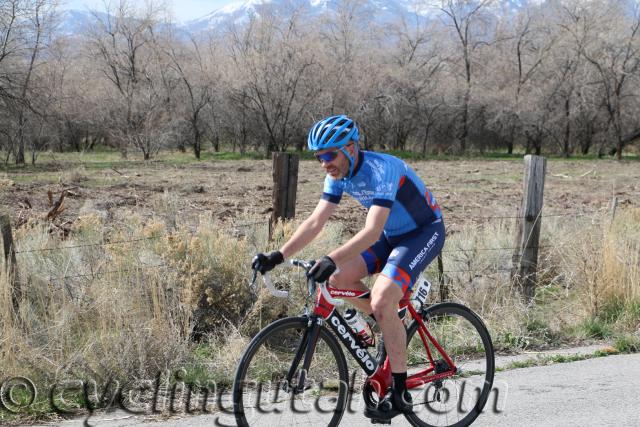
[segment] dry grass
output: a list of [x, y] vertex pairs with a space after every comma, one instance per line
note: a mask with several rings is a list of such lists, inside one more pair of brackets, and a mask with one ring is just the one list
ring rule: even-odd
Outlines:
[[89, 181], [89, 177], [87, 172], [84, 166], [78, 166], [78, 167], [65, 171], [60, 175], [60, 181], [66, 184], [79, 184], [83, 182]]
[[5, 173], [1, 173], [3, 174], [0, 174], [0, 194], [6, 191], [12, 187], [13, 187], [14, 183]]
[[[512, 264], [512, 250], [482, 250], [482, 248], [509, 248], [513, 246], [513, 224], [508, 222], [493, 222], [479, 227], [470, 223], [448, 238], [443, 256], [447, 282], [452, 298], [468, 305], [482, 315], [490, 329], [498, 347], [506, 350], [531, 346], [557, 345], [582, 339], [605, 338], [618, 334], [638, 333], [640, 327], [640, 209], [628, 209], [619, 213], [612, 224], [609, 215], [591, 215], [570, 220], [553, 218], [544, 219], [538, 269], [538, 286], [533, 304], [526, 304], [511, 283], [509, 271]], [[430, 266], [430, 277], [435, 277], [435, 266]], [[436, 285], [435, 296], [439, 292]]]
[[[20, 276], [24, 293], [18, 312], [3, 316], [3, 341], [11, 348], [10, 356], [2, 361], [4, 372], [32, 376], [47, 384], [68, 378], [97, 380], [150, 378], [158, 370], [167, 368], [181, 361], [187, 351], [187, 342], [184, 338], [189, 326], [189, 313], [178, 298], [174, 298], [162, 272], [155, 269], [145, 269], [133, 262], [124, 261], [107, 264], [108, 253], [97, 254], [99, 245], [60, 251], [34, 252], [21, 256]], [[43, 246], [85, 244], [90, 240], [80, 238], [63, 242], [47, 240], [47, 236], [40, 227], [19, 231], [17, 250], [25, 250], [36, 241]], [[7, 293], [7, 281], [2, 281], [3, 294]], [[70, 276], [65, 279], [58, 279], [64, 275]]]
[[[0, 272], [0, 364], [5, 375], [26, 375], [46, 386], [62, 379], [95, 379], [99, 384], [111, 379], [126, 381], [154, 378], [157, 372], [185, 368], [189, 382], [215, 381], [228, 384], [249, 337], [274, 318], [299, 313], [305, 298], [302, 277], [292, 269], [275, 270], [273, 280], [295, 286], [289, 301], [278, 301], [263, 292], [255, 296], [248, 290], [249, 261], [254, 252], [276, 247], [293, 234], [295, 223], [280, 224], [274, 232], [274, 242], [267, 243], [267, 226], [254, 218], [240, 218], [222, 225], [203, 215], [194, 229], [179, 223], [175, 203], [168, 198], [161, 215], [149, 221], [131, 212], [116, 224], [106, 224], [100, 215], [80, 216], [68, 237], [63, 240], [42, 223], [30, 222], [15, 232], [21, 286], [25, 290], [18, 313], [12, 310], [9, 282], [4, 267]], [[507, 270], [511, 267], [512, 251], [483, 249], [513, 247], [513, 224], [508, 220], [479, 225], [466, 224], [448, 238], [443, 259], [452, 299], [466, 303], [483, 316], [498, 348], [505, 350], [557, 344], [569, 340], [635, 334], [640, 328], [640, 209], [621, 210], [612, 225], [608, 217], [586, 217], [570, 221], [545, 220], [540, 261], [539, 286], [533, 306], [525, 304], [511, 284]], [[331, 249], [348, 237], [339, 223], [333, 223], [298, 257], [310, 259]], [[66, 248], [41, 252], [41, 248]], [[598, 326], [607, 333], [594, 334]], [[194, 333], [201, 341], [193, 343]]]
[[[194, 357], [194, 332], [217, 349], [206, 363], [215, 367], [213, 377], [219, 380], [224, 376], [227, 381], [249, 336], [274, 318], [299, 308], [302, 301], [273, 303], [273, 298], [262, 293], [256, 302], [247, 285], [251, 276], [248, 262], [259, 247], [267, 248], [267, 225], [253, 219], [253, 225], [218, 224], [203, 215], [197, 228], [192, 230], [177, 224], [171, 231], [164, 219], [145, 221], [131, 212], [126, 221], [113, 226], [106, 226], [102, 217], [90, 214], [77, 219], [69, 236], [63, 239], [51, 232], [47, 224], [32, 222], [15, 231], [20, 283], [24, 292], [18, 313], [11, 309], [11, 291], [5, 269], [0, 277], [1, 316], [0, 361], [5, 375], [25, 375], [39, 380], [45, 387], [62, 379], [95, 379], [99, 384], [111, 379], [126, 381], [154, 378], [159, 371], [173, 370], [203, 361]], [[302, 256], [320, 252], [318, 245], [328, 245], [339, 233], [340, 226], [333, 225]], [[284, 224], [275, 229], [273, 247], [293, 233], [293, 224]], [[288, 280], [289, 271], [283, 270], [273, 275], [276, 281]], [[251, 223], [248, 218], [240, 218], [239, 223]]]

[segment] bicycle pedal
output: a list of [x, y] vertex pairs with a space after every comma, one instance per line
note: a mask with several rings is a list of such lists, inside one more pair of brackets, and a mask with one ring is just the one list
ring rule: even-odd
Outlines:
[[392, 418], [402, 413], [394, 409], [382, 410], [379, 408], [370, 407], [366, 407], [364, 412], [364, 416], [370, 419], [372, 423], [385, 424], [390, 424]]

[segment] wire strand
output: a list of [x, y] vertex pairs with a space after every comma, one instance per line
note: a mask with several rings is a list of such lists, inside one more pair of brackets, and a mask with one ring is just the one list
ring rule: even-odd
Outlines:
[[157, 268], [168, 267], [167, 264], [159, 264], [157, 265], [145, 265], [139, 266], [135, 268], [115, 270], [102, 271], [98, 271], [93, 273], [87, 274], [79, 274], [60, 276], [54, 277], [50, 276], [48, 277], [49, 281], [54, 281], [85, 277], [93, 278], [97, 276], [103, 276], [108, 274], [121, 273], [126, 273], [133, 272], [145, 269], [153, 269]]
[[[463, 249], [451, 249], [443, 250], [440, 252], [445, 253], [472, 252], [498, 251], [513, 251], [523, 249], [518, 247], [497, 247], [493, 248], [485, 248]], [[545, 249], [550, 248], [565, 247], [570, 245], [568, 244], [559, 244], [557, 245], [542, 245], [526, 248], [529, 249]]]
[[[24, 254], [38, 252], [48, 252], [68, 249], [92, 247], [104, 247], [114, 245], [139, 242], [153, 240], [165, 237], [178, 236], [182, 234], [191, 235], [195, 235], [196, 231], [177, 233], [170, 234], [166, 233], [160, 235], [149, 237], [101, 243], [82, 244], [49, 248], [43, 248], [19, 251], [15, 251], [16, 254]], [[53, 277], [49, 277], [49, 281], [71, 279], [75, 278], [103, 276], [108, 274], [132, 272], [148, 269], [168, 267], [165, 263], [158, 265], [144, 266], [139, 266], [135, 268], [127, 269], [100, 271], [89, 274], [78, 274]], [[442, 251], [442, 253], [489, 252], [490, 251], [514, 251], [522, 249], [517, 247], [494, 247], [490, 248], [458, 249], [447, 249]], [[487, 273], [510, 272], [511, 268], [492, 268], [490, 269], [475, 269], [445, 270], [441, 273], [472, 273], [483, 272]], [[592, 211], [590, 212], [580, 212], [562, 213], [543, 215], [540, 217], [566, 217], [571, 216], [575, 217], [582, 216], [599, 212], [600, 211]], [[242, 224], [235, 224], [224, 227], [218, 229], [227, 230], [268, 224], [264, 221], [258, 221]], [[476, 216], [472, 217], [465, 217], [465, 219], [516, 219], [523, 218], [523, 216]], [[568, 244], [561, 244], [559, 245], [540, 245], [530, 249], [542, 249], [562, 247], [568, 246]], [[448, 218], [456, 218], [454, 215]]]
[[[67, 249], [71, 249], [91, 247], [101, 247], [122, 244], [145, 241], [158, 239], [160, 238], [174, 236], [182, 234], [186, 234], [195, 235], [195, 230], [190, 232], [176, 233], [171, 234], [165, 233], [156, 236], [126, 240], [122, 240], [102, 243], [91, 243], [74, 245], [64, 246], [60, 246], [49, 248], [43, 248], [15, 251], [13, 252], [16, 254], [23, 254], [41, 252], [59, 251]], [[254, 223], [250, 223], [235, 225], [226, 227], [222, 227], [219, 229], [227, 229], [247, 227], [254, 225], [265, 224], [264, 222], [255, 222]]]
[[[521, 215], [511, 216], [472, 216], [466, 217], [454, 215], [444, 215], [445, 220], [450, 219], [455, 219], [460, 220], [462, 219], [467, 220], [480, 219], [484, 220], [501, 219], [522, 219], [525, 217]], [[565, 216], [579, 217], [597, 213], [601, 213], [603, 211], [590, 211], [588, 212], [579, 212], [563, 213], [541, 214], [540, 216], [541, 218], [550, 217], [567, 217]]]
[[443, 270], [442, 273], [473, 273], [480, 272], [487, 273], [510, 272], [513, 270], [510, 268], [487, 268], [485, 269], [472, 269], [450, 270]]

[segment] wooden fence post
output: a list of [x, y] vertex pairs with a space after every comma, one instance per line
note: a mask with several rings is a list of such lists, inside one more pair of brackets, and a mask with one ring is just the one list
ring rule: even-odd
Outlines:
[[10, 218], [7, 214], [0, 214], [0, 233], [3, 243], [4, 255], [6, 271], [11, 291], [12, 303], [15, 311], [17, 312], [19, 308], [19, 304], [22, 294], [17, 274], [17, 264], [12, 234]]
[[274, 184], [273, 191], [273, 210], [269, 225], [269, 239], [271, 239], [274, 227], [278, 219], [290, 219], [295, 217], [295, 208], [297, 188], [298, 172], [299, 156], [281, 152], [273, 152], [273, 180]]
[[440, 302], [449, 301], [449, 287], [444, 275], [444, 271], [442, 253], [440, 253], [437, 258], [438, 275], [439, 293]]
[[613, 196], [611, 203], [611, 220], [610, 225], [612, 225], [615, 219], [618, 203], [618, 198], [615, 196]]
[[513, 264], [511, 275], [513, 281], [520, 289], [528, 303], [532, 300], [535, 293], [537, 265], [543, 201], [544, 185], [546, 170], [546, 159], [539, 156], [525, 155], [524, 188], [522, 206], [519, 211], [516, 229], [516, 240], [515, 251], [512, 258]]

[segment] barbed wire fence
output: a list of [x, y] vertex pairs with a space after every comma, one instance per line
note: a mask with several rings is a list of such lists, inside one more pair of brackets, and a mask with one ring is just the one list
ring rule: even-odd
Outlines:
[[[13, 251], [18, 257], [30, 254], [39, 253], [61, 252], [75, 249], [96, 248], [104, 248], [122, 245], [127, 245], [155, 241], [166, 238], [192, 237], [198, 235], [198, 230], [169, 233], [160, 233], [154, 236], [128, 239], [120, 239], [112, 241], [96, 243], [85, 243], [39, 248], [17, 250]], [[136, 268], [122, 269], [98, 270], [88, 273], [69, 274], [60, 276], [53, 274], [48, 274], [48, 281], [63, 281], [67, 279], [90, 278], [112, 274], [132, 273], [147, 269], [171, 268], [169, 264], [164, 262], [157, 264], [148, 264], [140, 263]], [[452, 249], [446, 248], [442, 250], [442, 254], [470, 254], [488, 252], [507, 252], [512, 253], [520, 248], [512, 245], [507, 246], [493, 247], [456, 248]], [[466, 216], [446, 215], [444, 221], [482, 221], [487, 222], [492, 221], [515, 220], [522, 219], [522, 216], [510, 215], [488, 216]], [[574, 219], [582, 217], [590, 217], [604, 212], [600, 210], [594, 210], [586, 211], [582, 210], [571, 212], [546, 214], [541, 217], [569, 218]], [[216, 227], [220, 230], [226, 231], [231, 235], [239, 230], [259, 226], [267, 227], [270, 221], [266, 220]], [[443, 269], [441, 273], [471, 273], [482, 272], [487, 273], [510, 272], [511, 268], [492, 267], [480, 269]], [[557, 244], [537, 245], [536, 249], [553, 249], [568, 245]]]
[[[127, 239], [121, 239], [108, 242], [92, 243], [85, 243], [41, 248], [18, 250], [12, 251], [16, 256], [38, 253], [62, 252], [75, 249], [96, 248], [105, 248], [114, 246], [145, 242], [156, 241], [165, 238], [193, 237], [199, 234], [197, 230], [169, 233], [160, 233], [153, 236], [147, 237]], [[49, 282], [81, 278], [94, 278], [100, 276], [105, 276], [110, 274], [133, 273], [141, 270], [166, 268], [167, 269], [173, 269], [170, 265], [165, 262], [154, 264], [147, 264], [141, 263], [134, 268], [103, 270], [99, 269], [90, 273], [82, 273], [59, 276], [50, 273], [46, 276]], [[218, 230], [235, 230], [258, 226], [267, 226], [267, 220], [238, 224], [234, 224], [226, 226], [218, 226]]]
[[[93, 243], [82, 243], [52, 247], [37, 248], [14, 250], [10, 224], [7, 216], [2, 222], [2, 235], [5, 248], [5, 261], [11, 265], [11, 269], [15, 274], [18, 270], [16, 256], [21, 257], [29, 254], [59, 252], [96, 247], [106, 248], [121, 245], [139, 244], [164, 238], [197, 235], [197, 230], [168, 233], [160, 233], [152, 236]], [[452, 257], [458, 254], [466, 257], [463, 261], [468, 261], [468, 255], [491, 252], [506, 253], [511, 253], [512, 266], [507, 268], [503, 266], [487, 266], [480, 268], [444, 268], [441, 258], [438, 263], [438, 279], [441, 286], [445, 285], [445, 275], [460, 274], [484, 274], [509, 273], [513, 275], [517, 259], [522, 257], [523, 248], [515, 245], [504, 246], [465, 248], [445, 248], [442, 253]], [[164, 260], [151, 264], [140, 262], [133, 268], [108, 269], [108, 264], [104, 264], [95, 269], [91, 265], [91, 271], [87, 273], [59, 274], [51, 271], [45, 279], [51, 282], [64, 282], [71, 279], [87, 278], [91, 279], [111, 274], [129, 274], [151, 269], [175, 269]], [[508, 220], [523, 221], [527, 220], [527, 215], [518, 214], [514, 215], [463, 215], [445, 212], [444, 217], [448, 227], [471, 223], [488, 223], [492, 221], [503, 221]], [[543, 218], [566, 218], [573, 220], [582, 217], [590, 217], [608, 212], [613, 218], [617, 207], [617, 199], [614, 197], [608, 210], [591, 210], [577, 209], [570, 212], [551, 212], [542, 214], [541, 209], [534, 221], [538, 222]], [[220, 225], [215, 228], [235, 235], [242, 234], [238, 230], [261, 226], [268, 227], [268, 233], [271, 237], [274, 215], [271, 219], [238, 224]], [[527, 248], [536, 252], [540, 249], [557, 249], [563, 245], [558, 243], [543, 245], [536, 242]], [[280, 190], [274, 187], [274, 200], [277, 193], [285, 191], [291, 193], [291, 188], [284, 188]], [[264, 248], [255, 248], [259, 250]]]

